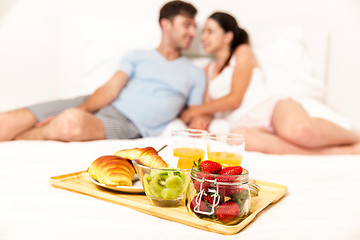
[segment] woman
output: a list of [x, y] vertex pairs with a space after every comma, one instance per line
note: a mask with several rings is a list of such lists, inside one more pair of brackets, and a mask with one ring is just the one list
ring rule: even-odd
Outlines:
[[190, 107], [182, 113], [181, 118], [189, 127], [207, 129], [213, 115], [219, 115], [230, 122], [232, 132], [246, 135], [246, 150], [277, 154], [360, 154], [360, 135], [350, 131], [324, 119], [310, 117], [300, 104], [288, 97], [272, 96], [267, 95], [260, 67], [251, 49], [247, 33], [239, 27], [236, 21], [231, 15], [221, 12], [216, 12], [207, 19], [201, 38], [204, 50], [214, 55], [215, 59], [206, 68], [208, 86], [203, 105]]

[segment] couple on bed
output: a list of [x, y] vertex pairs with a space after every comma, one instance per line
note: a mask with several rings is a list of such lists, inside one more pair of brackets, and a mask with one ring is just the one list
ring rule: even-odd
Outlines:
[[162, 32], [161, 42], [156, 50], [130, 52], [122, 58], [117, 70], [110, 80], [100, 87], [92, 95], [38, 104], [0, 114], [0, 141], [27, 139], [70, 141], [79, 141], [109, 139], [129, 139], [154, 136], [161, 134], [167, 124], [179, 116], [189, 128], [207, 129], [214, 116], [220, 114], [231, 123], [232, 132], [246, 135], [246, 150], [278, 154], [360, 154], [360, 136], [356, 133], [352, 132], [324, 119], [310, 117], [298, 102], [286, 97], [267, 96], [261, 93], [262, 74], [258, 63], [251, 49], [247, 33], [239, 27], [235, 19], [226, 13], [216, 12], [207, 19], [201, 37], [203, 47], [206, 52], [214, 55], [214, 60], [206, 67], [205, 72], [191, 64], [182, 54], [182, 50], [189, 48], [196, 31], [195, 16], [198, 10], [190, 4], [180, 1], [172, 1], [164, 5], [160, 11], [159, 21]]

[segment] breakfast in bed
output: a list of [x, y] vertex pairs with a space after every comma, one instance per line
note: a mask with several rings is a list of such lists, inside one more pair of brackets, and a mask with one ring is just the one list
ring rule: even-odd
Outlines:
[[[88, 175], [93, 183], [102, 187], [97, 191], [110, 191], [118, 188], [121, 194], [133, 194], [125, 189], [131, 188], [140, 182], [143, 190], [148, 200], [148, 206], [164, 209], [174, 209], [179, 208], [186, 209], [182, 212], [187, 219], [193, 217], [219, 224], [235, 226], [250, 215], [251, 198], [256, 198], [261, 191], [259, 185], [253, 180], [249, 178], [249, 171], [241, 166], [244, 150], [245, 140], [243, 136], [234, 134], [213, 134], [203, 131], [188, 129], [173, 132], [169, 146], [165, 146], [158, 151], [152, 147], [122, 149], [111, 155], [100, 156], [91, 163], [87, 170]], [[165, 147], [172, 156], [160, 155]]]

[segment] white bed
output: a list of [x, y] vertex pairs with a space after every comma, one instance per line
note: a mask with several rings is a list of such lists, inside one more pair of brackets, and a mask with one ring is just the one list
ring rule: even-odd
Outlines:
[[[360, 206], [358, 202], [360, 195], [358, 184], [360, 180], [360, 157], [351, 155], [333, 156], [268, 155], [259, 153], [246, 153], [243, 164], [250, 172], [252, 178], [285, 185], [289, 188], [287, 195], [277, 203], [268, 207], [257, 216], [253, 222], [238, 234], [233, 236], [224, 236], [144, 214], [128, 208], [83, 195], [54, 188], [49, 184], [49, 177], [86, 170], [90, 163], [98, 157], [125, 148], [148, 146], [159, 148], [169, 141], [165, 132], [161, 137], [135, 140], [112, 140], [66, 143], [50, 141], [21, 141], [0, 143], [0, 240], [47, 239], [188, 239], [360, 239]], [[77, 19], [63, 17], [60, 22], [59, 39], [59, 97], [65, 97], [87, 92], [100, 84], [97, 80], [112, 73], [116, 60], [113, 55], [112, 43], [104, 44], [104, 38], [94, 37], [94, 33], [101, 31], [101, 36], [105, 37], [112, 32], [102, 26], [124, 24], [113, 19], [103, 19], [95, 24], [94, 19], [83, 18]], [[317, 99], [316, 103], [308, 99], [308, 110], [313, 113], [320, 114], [346, 126], [348, 123], [321, 104], [326, 90], [328, 37], [327, 33], [317, 31], [315, 26], [303, 39], [296, 27], [276, 35], [272, 29], [267, 28], [271, 34], [267, 34], [250, 26], [256, 50], [265, 65], [278, 46], [288, 46], [287, 50], [282, 51], [274, 64], [282, 63], [281, 67], [290, 71], [292, 77], [299, 67], [304, 70], [302, 88], [295, 88], [301, 96], [304, 92]], [[157, 43], [157, 25], [149, 25], [149, 20], [131, 20], [144, 28], [152, 37], [145, 42], [149, 45]], [[315, 63], [313, 70], [309, 64], [308, 56]], [[132, 44], [142, 46], [141, 37]], [[119, 41], [120, 35], [115, 35], [112, 41]], [[197, 64], [204, 64], [203, 59], [196, 59]], [[269, 42], [259, 41], [265, 40], [264, 36], [271, 37]], [[123, 27], [124, 31], [130, 31], [136, 29]], [[310, 55], [304, 55], [306, 49], [310, 50]], [[310, 38], [313, 42], [306, 41], [306, 36]], [[125, 50], [118, 46], [119, 53]], [[273, 71], [274, 77], [279, 72]], [[282, 84], [283, 89], [289, 89]], [[293, 61], [288, 60], [289, 55]]]
[[358, 184], [360, 180], [360, 160], [358, 156], [305, 156], [289, 155], [281, 156], [247, 152], [242, 165], [250, 171], [251, 178], [285, 185], [289, 188], [286, 196], [275, 204], [268, 207], [257, 216], [252, 223], [236, 235], [226, 236], [201, 230], [141, 213], [131, 209], [84, 195], [52, 187], [49, 182], [49, 177], [85, 170], [96, 157], [113, 153], [122, 148], [150, 146], [159, 148], [170, 140], [164, 137], [133, 140], [100, 141], [67, 143], [48, 141], [21, 141], [0, 143], [0, 240], [15, 239], [128, 239], [290, 239], [360, 239], [360, 206], [358, 202], [360, 195]]

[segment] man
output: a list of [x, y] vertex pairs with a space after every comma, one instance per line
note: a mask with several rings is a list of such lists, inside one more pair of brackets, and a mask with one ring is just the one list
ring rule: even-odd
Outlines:
[[0, 114], [0, 141], [19, 139], [72, 141], [79, 141], [122, 138], [128, 139], [142, 137], [155, 136], [161, 133], [167, 124], [178, 116], [185, 106], [201, 104], [205, 85], [205, 77], [202, 71], [190, 63], [186, 58], [182, 56], [181, 51], [189, 48], [196, 31], [195, 16], [197, 11], [191, 4], [180, 1], [172, 1], [164, 5], [160, 11], [159, 21], [162, 32], [161, 42], [156, 50], [131, 52], [122, 59], [117, 71], [110, 80], [100, 87], [91, 95], [67, 100], [62, 100], [44, 103]]

